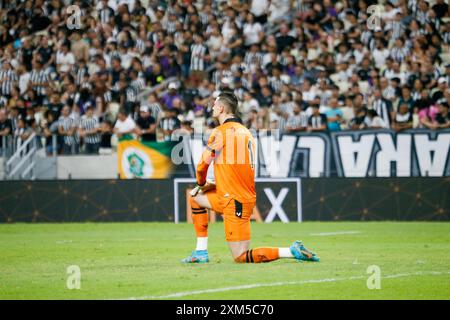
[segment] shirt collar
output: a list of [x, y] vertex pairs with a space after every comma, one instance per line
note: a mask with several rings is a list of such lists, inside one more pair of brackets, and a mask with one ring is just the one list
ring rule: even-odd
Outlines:
[[228, 118], [228, 119], [224, 121], [224, 124], [228, 122], [237, 122], [242, 124], [242, 120], [241, 119], [237, 117], [232, 117], [234, 118]]

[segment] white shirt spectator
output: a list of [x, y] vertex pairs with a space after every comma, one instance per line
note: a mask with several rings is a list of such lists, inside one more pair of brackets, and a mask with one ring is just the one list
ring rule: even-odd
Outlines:
[[252, 99], [244, 101], [242, 103], [240, 107], [241, 114], [242, 114], [244, 119], [242, 120], [246, 121], [247, 120], [247, 116], [250, 112], [252, 110], [257, 110], [257, 112], [260, 108], [258, 101], [254, 98], [252, 98]]
[[28, 88], [28, 86], [30, 79], [30, 72], [26, 72], [19, 76], [19, 83], [18, 83], [20, 91], [20, 94], [25, 94]]
[[388, 68], [384, 74], [384, 78], [385, 77], [389, 80], [391, 80], [393, 78], [399, 78], [402, 85], [405, 84], [406, 84], [407, 76], [405, 72], [395, 72], [394, 70], [390, 69], [388, 71]]
[[279, 0], [277, 1], [272, 1], [269, 7], [269, 15], [268, 20], [271, 24], [272, 23], [276, 22], [285, 18], [289, 12], [290, 8], [290, 0]]
[[388, 126], [382, 118], [378, 116], [377, 116], [370, 120], [369, 117], [366, 117], [365, 120], [364, 120], [368, 128], [389, 128]]
[[75, 59], [73, 54], [71, 53], [73, 52], [67, 52], [66, 54], [62, 53], [64, 52], [58, 51], [56, 55], [56, 64], [59, 65], [60, 65], [59, 70], [62, 72], [67, 72], [71, 70], [71, 68], [75, 63]]
[[252, 24], [248, 23], [247, 22], [244, 26], [243, 32], [245, 37], [245, 45], [249, 46], [251, 45], [259, 42], [259, 33], [264, 30], [263, 29], [260, 23], [256, 22]]
[[309, 101], [313, 100], [316, 96], [317, 95], [317, 91], [313, 88], [315, 87], [312, 87], [307, 91], [302, 92], [303, 96], [303, 100], [308, 102]]
[[375, 66], [379, 69], [381, 69], [385, 64], [386, 59], [389, 55], [390, 53], [388, 49], [385, 48], [381, 50], [377, 49], [374, 49], [372, 53], [372, 56], [375, 62]]
[[251, 5], [250, 12], [256, 16], [254, 17], [258, 17], [264, 14], [268, 9], [269, 5], [269, 1], [267, 0], [252, 0]]
[[119, 119], [118, 118], [114, 128], [118, 129], [118, 132], [121, 133], [126, 133], [131, 131], [135, 129], [136, 127], [136, 125], [134, 121], [129, 117], [127, 117], [125, 121], [122, 121]]

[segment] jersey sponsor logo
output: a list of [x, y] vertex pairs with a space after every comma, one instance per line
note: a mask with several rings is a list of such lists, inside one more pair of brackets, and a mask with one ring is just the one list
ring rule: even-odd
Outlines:
[[235, 215], [240, 218], [242, 218], [242, 211], [243, 211], [242, 207], [242, 203], [238, 202], [240, 201], [234, 200], [235, 202]]

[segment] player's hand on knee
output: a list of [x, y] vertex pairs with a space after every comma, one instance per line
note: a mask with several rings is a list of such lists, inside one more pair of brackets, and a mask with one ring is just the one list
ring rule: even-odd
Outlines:
[[207, 180], [207, 182], [202, 186], [196, 185], [196, 187], [191, 190], [190, 194], [193, 198], [194, 197], [199, 193], [203, 194], [210, 190], [216, 189], [215, 188], [216, 186], [214, 181], [212, 180]]

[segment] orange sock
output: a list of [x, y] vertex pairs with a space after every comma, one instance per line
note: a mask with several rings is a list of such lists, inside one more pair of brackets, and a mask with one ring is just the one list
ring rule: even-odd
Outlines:
[[206, 209], [199, 206], [195, 199], [191, 197], [190, 199], [190, 203], [192, 212], [192, 217], [194, 225], [194, 227], [197, 237], [207, 237], [208, 235], [208, 214]]
[[271, 248], [268, 247], [264, 248], [259, 248], [251, 249], [245, 252], [235, 259], [236, 262], [241, 263], [255, 263], [268, 262], [276, 260], [279, 258], [279, 252], [278, 248]]

